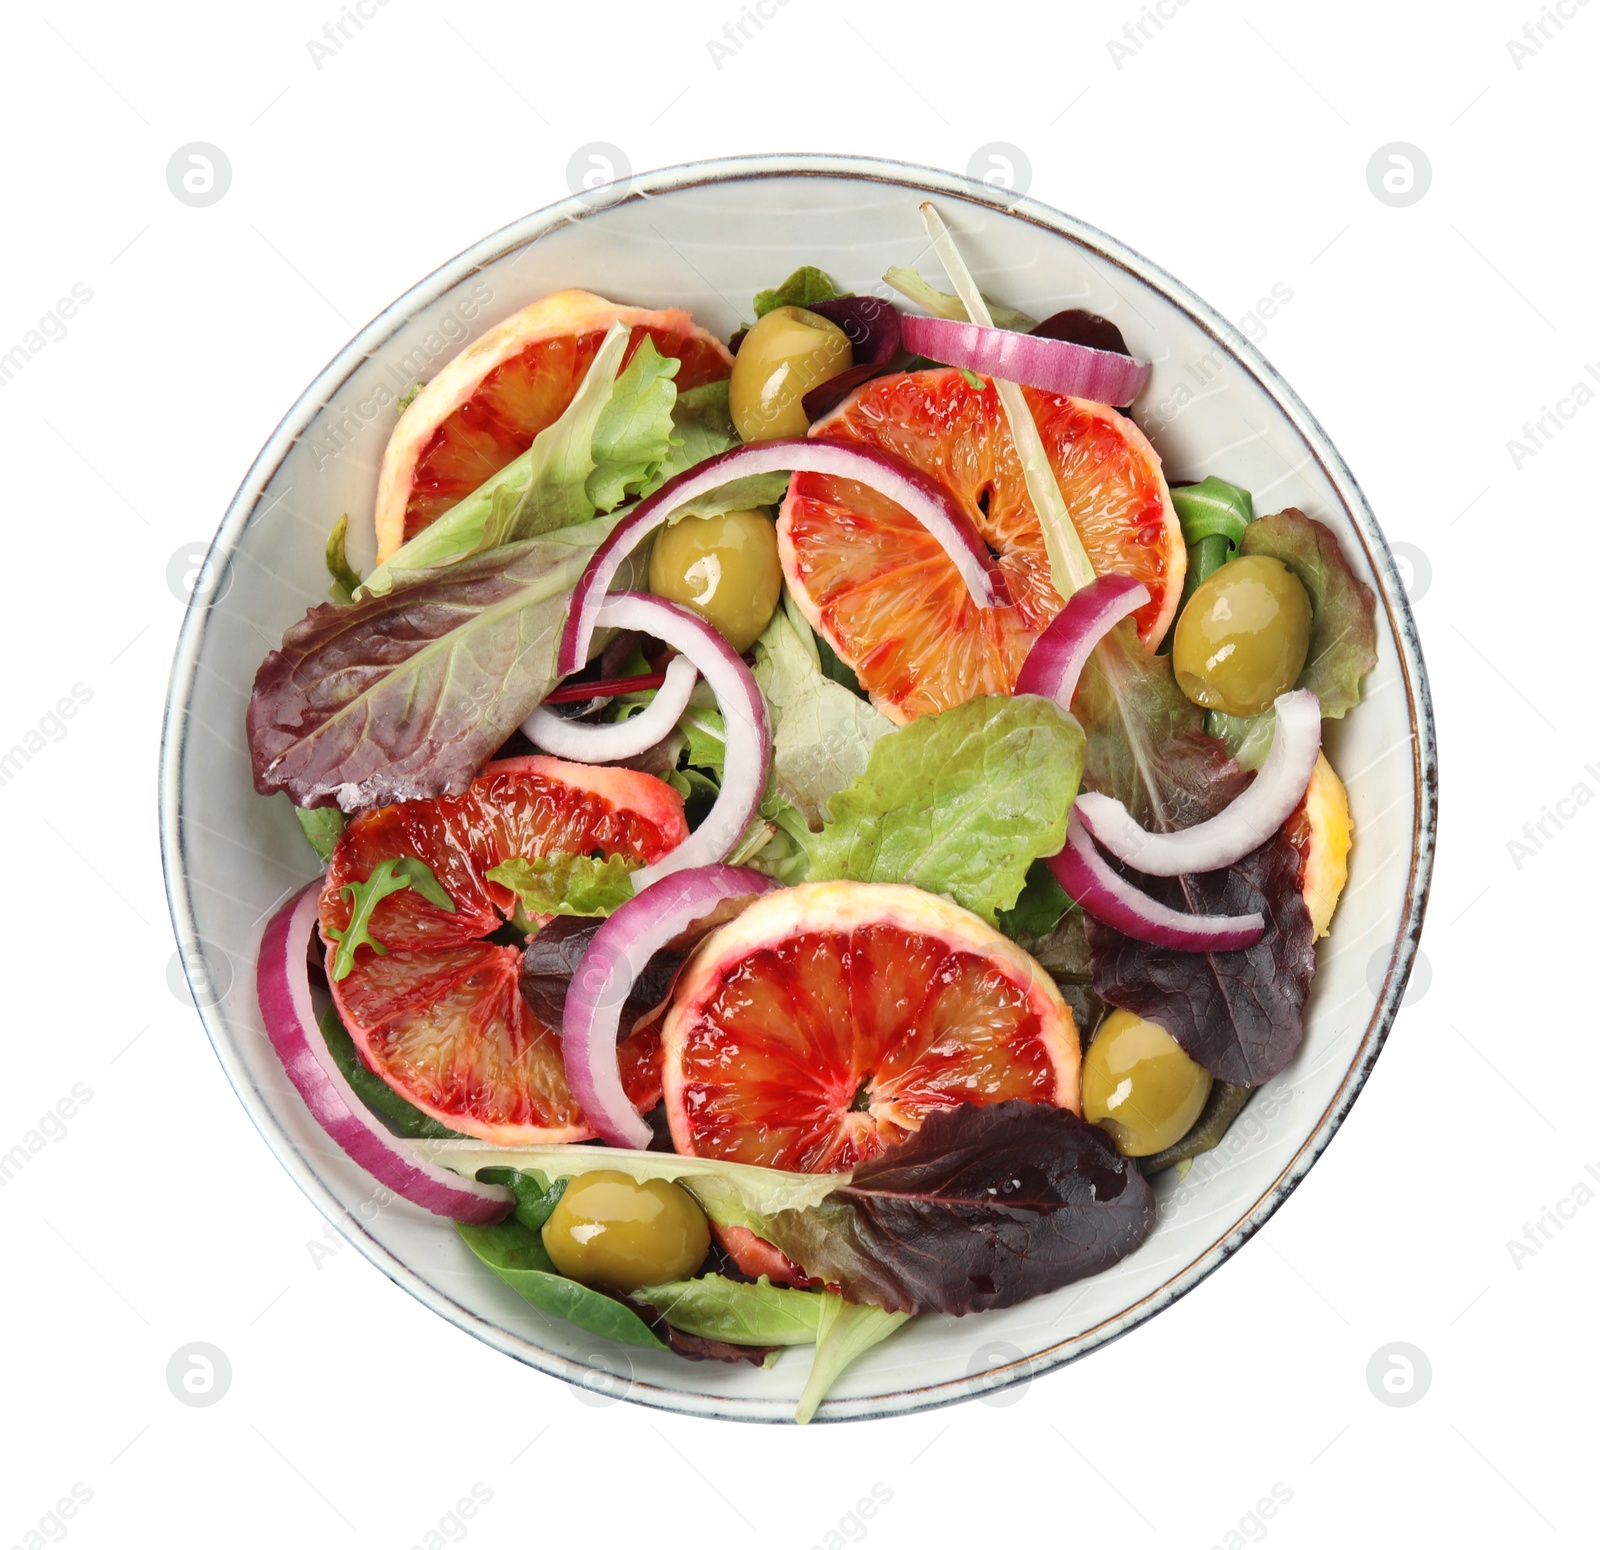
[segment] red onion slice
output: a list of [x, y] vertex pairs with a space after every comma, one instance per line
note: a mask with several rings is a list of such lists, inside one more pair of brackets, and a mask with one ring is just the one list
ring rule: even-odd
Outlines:
[[972, 599], [979, 607], [1001, 606], [1007, 597], [993, 558], [962, 509], [946, 491], [918, 471], [886, 453], [864, 447], [811, 438], [781, 438], [738, 447], [693, 466], [638, 504], [612, 531], [595, 552], [575, 590], [558, 655], [557, 671], [564, 677], [578, 671], [586, 662], [601, 603], [624, 559], [677, 509], [735, 479], [782, 471], [813, 472], [856, 480], [899, 504], [927, 528], [955, 564]]
[[928, 358], [1042, 390], [1121, 407], [1131, 404], [1149, 377], [1151, 363], [1065, 340], [934, 317], [905, 315], [900, 322], [905, 346]]
[[466, 1179], [421, 1157], [368, 1110], [336, 1066], [318, 1027], [308, 975], [307, 942], [317, 920], [322, 881], [318, 880], [286, 903], [271, 919], [263, 936], [257, 967], [258, 999], [269, 1038], [285, 1070], [319, 1124], [340, 1147], [375, 1178], [402, 1197], [437, 1214], [470, 1223], [490, 1223], [506, 1217], [515, 1201], [509, 1190]]
[[1265, 923], [1260, 912], [1239, 916], [1196, 915], [1174, 910], [1156, 901], [1115, 872], [1099, 853], [1075, 809], [1069, 817], [1066, 847], [1047, 863], [1060, 885], [1090, 915], [1134, 939], [1176, 951], [1217, 952], [1249, 947], [1263, 936]]
[[1319, 697], [1308, 689], [1280, 695], [1275, 702], [1275, 728], [1271, 749], [1251, 784], [1223, 811], [1197, 825], [1166, 833], [1151, 833], [1138, 825], [1121, 802], [1102, 793], [1084, 793], [1078, 797], [1074, 808], [1096, 840], [1118, 858], [1146, 875], [1166, 877], [1215, 871], [1229, 866], [1262, 845], [1287, 820], [1304, 798], [1320, 748], [1321, 716]]
[[762, 893], [775, 886], [771, 879], [750, 869], [712, 865], [676, 873], [649, 886], [621, 906], [602, 924], [577, 965], [565, 1002], [562, 1033], [563, 1062], [568, 1085], [592, 1128], [614, 1146], [644, 1150], [653, 1134], [627, 1097], [622, 1084], [617, 1054], [621, 1012], [629, 990], [655, 953], [724, 899]]
[[721, 789], [712, 807], [698, 827], [672, 851], [633, 874], [637, 891], [675, 872], [720, 862], [746, 833], [765, 792], [772, 745], [767, 705], [748, 666], [711, 625], [684, 607], [647, 594], [626, 592], [602, 596], [595, 614], [597, 625], [643, 631], [675, 648], [700, 672], [716, 697], [725, 724], [726, 742]]
[[677, 656], [668, 664], [663, 680], [652, 702], [639, 714], [621, 722], [597, 724], [579, 722], [560, 716], [541, 705], [522, 723], [522, 732], [534, 745], [559, 758], [593, 764], [629, 759], [656, 745], [671, 732], [686, 709], [699, 675], [693, 663], [685, 656]]
[[1114, 626], [1149, 601], [1148, 588], [1128, 576], [1109, 574], [1099, 577], [1072, 595], [1030, 650], [1015, 685], [1015, 694], [1038, 694], [1054, 701], [1064, 712], [1069, 713], [1081, 672], [1095, 646]]

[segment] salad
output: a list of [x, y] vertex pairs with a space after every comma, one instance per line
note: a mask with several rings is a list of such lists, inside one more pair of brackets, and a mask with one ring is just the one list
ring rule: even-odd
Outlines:
[[371, 514], [377, 564], [363, 577], [346, 558], [347, 514], [326, 542], [331, 596], [291, 626], [256, 676], [246, 730], [258, 792], [291, 803], [325, 870], [268, 923], [257, 969], [261, 1010], [274, 1047], [319, 1124], [389, 1190], [452, 1221], [470, 1254], [534, 1307], [597, 1336], [707, 1362], [810, 1361], [796, 1418], [808, 1420], [848, 1364], [914, 1317], [1000, 1309], [1102, 1271], [1139, 1248], [1157, 1220], [1151, 1177], [1191, 1166], [1297, 1052], [1316, 957], [1344, 884], [1353, 831], [1345, 789], [1322, 749], [1323, 722], [1352, 711], [1376, 656], [1375, 602], [1325, 525], [1297, 509], [1259, 515], [1224, 463], [1169, 482], [1135, 407], [1149, 372], [1108, 319], [1074, 309], [1037, 321], [980, 293], [937, 210], [922, 213], [953, 292], [891, 267], [883, 295], [848, 294], [810, 265], [753, 298], [753, 321], [725, 344], [678, 307], [648, 310], [565, 289], [499, 322], [400, 402]]

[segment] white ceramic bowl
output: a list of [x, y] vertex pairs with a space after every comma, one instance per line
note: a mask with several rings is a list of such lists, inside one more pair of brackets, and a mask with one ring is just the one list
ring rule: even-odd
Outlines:
[[724, 336], [740, 321], [752, 293], [811, 261], [850, 288], [874, 291], [889, 263], [918, 266], [942, 286], [917, 211], [931, 196], [954, 228], [984, 291], [1039, 315], [1077, 305], [1114, 319], [1134, 352], [1156, 363], [1139, 409], [1173, 479], [1216, 473], [1253, 490], [1258, 512], [1295, 504], [1331, 525], [1379, 600], [1379, 659], [1362, 705], [1332, 732], [1331, 755], [1350, 787], [1357, 836], [1347, 888], [1331, 937], [1322, 944], [1302, 1051], [1253, 1101], [1224, 1144], [1180, 1181], [1162, 1176], [1160, 1226], [1138, 1252], [1103, 1275], [1002, 1312], [915, 1321], [845, 1374], [821, 1420], [909, 1412], [989, 1391], [1071, 1361], [1154, 1315], [1220, 1265], [1282, 1203], [1331, 1138], [1371, 1068], [1398, 1006], [1423, 915], [1435, 824], [1434, 740], [1427, 688], [1411, 615], [1389, 551], [1356, 482], [1305, 407], [1236, 329], [1167, 274], [1097, 231], [1028, 199], [951, 174], [870, 160], [805, 156], [738, 159], [673, 168], [567, 200], [496, 233], [428, 277], [365, 328], [312, 383], [267, 442], [222, 522], [181, 632], [172, 678], [162, 752], [162, 840], [171, 910], [190, 983], [215, 1050], [251, 1118], [297, 1183], [356, 1247], [427, 1306], [511, 1356], [554, 1376], [665, 1409], [753, 1420], [787, 1420], [805, 1375], [805, 1357], [790, 1353], [770, 1371], [683, 1360], [599, 1341], [526, 1305], [471, 1257], [448, 1223], [401, 1202], [381, 1203], [374, 1181], [323, 1136], [275, 1059], [254, 1001], [254, 964], [262, 925], [275, 904], [317, 871], [287, 802], [254, 794], [243, 732], [247, 697], [260, 658], [324, 591], [323, 541], [338, 512], [355, 515], [357, 561], [382, 455], [398, 389], [437, 370], [462, 343], [538, 296], [571, 285], [644, 306], [682, 305]]

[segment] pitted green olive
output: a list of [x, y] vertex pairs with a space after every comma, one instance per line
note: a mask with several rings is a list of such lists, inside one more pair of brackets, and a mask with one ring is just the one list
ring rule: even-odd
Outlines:
[[558, 1272], [578, 1281], [601, 1284], [625, 1291], [691, 1276], [703, 1263], [710, 1241], [708, 1222], [698, 1202], [680, 1185], [664, 1179], [637, 1181], [617, 1170], [596, 1170], [571, 1179], [540, 1232], [544, 1246]]
[[1268, 708], [1278, 696], [1292, 688], [1304, 666], [1311, 634], [1312, 608], [1304, 586], [1288, 568], [1274, 558], [1258, 555], [1241, 557], [1222, 566], [1195, 590], [1178, 620], [1171, 653], [1177, 686], [1195, 704], [1236, 716], [1252, 716]]
[[802, 401], [806, 393], [852, 366], [853, 354], [849, 339], [839, 325], [820, 315], [795, 306], [782, 306], [767, 313], [747, 331], [735, 359], [730, 382], [730, 411], [737, 431], [744, 442], [805, 435], [809, 424]]

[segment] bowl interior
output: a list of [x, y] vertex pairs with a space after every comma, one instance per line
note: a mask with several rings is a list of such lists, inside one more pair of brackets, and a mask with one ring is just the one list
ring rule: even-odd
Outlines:
[[490, 325], [548, 291], [575, 285], [642, 306], [681, 304], [723, 336], [748, 318], [749, 296], [808, 261], [854, 290], [879, 291], [888, 264], [913, 266], [944, 288], [917, 214], [920, 198], [936, 199], [986, 292], [1039, 315], [1070, 305], [1108, 315], [1155, 368], [1138, 410], [1173, 479], [1217, 474], [1253, 490], [1258, 512], [1296, 504], [1336, 529], [1353, 566], [1379, 593], [1380, 658], [1361, 708], [1332, 730], [1328, 749], [1349, 786], [1358, 839], [1334, 933], [1322, 944], [1302, 1052], [1253, 1102], [1224, 1145], [1179, 1181], [1163, 1176], [1161, 1223], [1145, 1247], [1111, 1271], [1048, 1297], [978, 1317], [918, 1319], [851, 1369], [821, 1414], [831, 1419], [910, 1410], [980, 1392], [1072, 1359], [1157, 1311], [1215, 1267], [1284, 1197], [1332, 1134], [1376, 1054], [1403, 986], [1425, 893], [1432, 832], [1431, 725], [1409, 615], [1387, 551], [1355, 484], [1304, 408], [1229, 325], [1147, 262], [1054, 211], [948, 174], [852, 159], [788, 158], [705, 164], [636, 179], [628, 192], [600, 191], [527, 218], [444, 267], [374, 321], [319, 377], [270, 440], [223, 523], [179, 641], [163, 756], [163, 841], [175, 924], [202, 1016], [228, 1074], [266, 1140], [304, 1189], [362, 1251], [432, 1308], [513, 1356], [550, 1373], [680, 1411], [784, 1420], [804, 1382], [805, 1358], [792, 1353], [767, 1372], [615, 1347], [537, 1313], [479, 1266], [446, 1223], [383, 1194], [316, 1126], [275, 1059], [256, 1010], [253, 969], [260, 931], [274, 905], [318, 870], [286, 800], [255, 795], [243, 735], [246, 701], [259, 660], [327, 588], [321, 550], [333, 519], [352, 513], [352, 558], [371, 563], [370, 509], [396, 397]]

